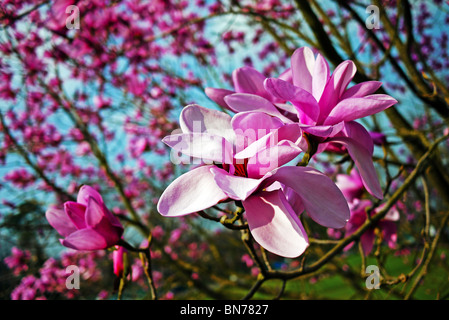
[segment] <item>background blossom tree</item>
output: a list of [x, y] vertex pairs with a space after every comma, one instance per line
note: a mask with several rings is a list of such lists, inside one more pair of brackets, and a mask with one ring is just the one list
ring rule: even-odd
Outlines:
[[[449, 111], [448, 2], [440, 0], [304, 1], [181, 1], [36, 0], [14, 1], [4, 0], [0, 5], [0, 177], [0, 256], [0, 293], [2, 299], [78, 299], [154, 298], [167, 299], [194, 298], [375, 298], [447, 298], [449, 291], [447, 280], [447, 221], [449, 217], [448, 127]], [[380, 113], [358, 120], [375, 139], [372, 158], [383, 194], [383, 200], [371, 196], [353, 176], [354, 161], [344, 145], [331, 143], [308, 161], [334, 181], [351, 181], [351, 194], [363, 204], [366, 217], [351, 225], [351, 230], [327, 228], [312, 222], [306, 214], [299, 217], [308, 237], [309, 245], [303, 255], [293, 259], [273, 255], [254, 241], [246, 223], [238, 223], [237, 208], [230, 202], [219, 203], [201, 212], [177, 219], [167, 219], [157, 214], [157, 204], [163, 191], [177, 177], [191, 169], [188, 164], [170, 162], [170, 150], [161, 140], [177, 129], [181, 109], [192, 103], [225, 112], [229, 109], [224, 97], [230, 94], [255, 94], [259, 88], [243, 89], [233, 71], [243, 67], [258, 70], [262, 77], [287, 80], [290, 58], [296, 49], [305, 46], [328, 61], [330, 71], [348, 59], [356, 66], [351, 86], [370, 81], [383, 83], [376, 93], [393, 97], [398, 103]], [[80, 188], [86, 184], [100, 193], [106, 207], [124, 226], [123, 242], [106, 250], [76, 251], [63, 247], [58, 240], [60, 236], [45, 219], [45, 211], [52, 207], [62, 209], [65, 202], [75, 202]], [[369, 290], [364, 286], [366, 265], [377, 265], [380, 270], [380, 290]], [[77, 265], [82, 273], [80, 290], [65, 288], [66, 266]], [[79, 8], [79, 27], [72, 24], [74, 11], [65, 11], [71, 4]], [[393, 210], [400, 218], [388, 220], [388, 231], [396, 230], [385, 239], [385, 222]], [[365, 10], [370, 4], [380, 9], [378, 18]], [[369, 235], [373, 248], [363, 251], [362, 241]], [[272, 103], [278, 104], [280, 98], [261, 92]], [[371, 20], [379, 18], [379, 28], [372, 28]], [[126, 258], [120, 257], [114, 249], [126, 252]]]

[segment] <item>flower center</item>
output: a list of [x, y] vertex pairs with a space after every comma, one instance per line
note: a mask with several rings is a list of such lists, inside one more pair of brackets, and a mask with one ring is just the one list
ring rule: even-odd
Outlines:
[[[244, 177], [248, 177], [247, 166], [248, 163], [248, 159], [244, 159], [243, 162], [244, 163], [237, 163], [236, 159], [234, 159], [234, 164], [233, 162], [234, 170], [234, 175], [237, 176]], [[230, 172], [230, 165], [228, 164], [214, 164], [217, 166], [227, 171], [228, 172]], [[242, 162], [242, 160], [239, 160], [239, 162]]]

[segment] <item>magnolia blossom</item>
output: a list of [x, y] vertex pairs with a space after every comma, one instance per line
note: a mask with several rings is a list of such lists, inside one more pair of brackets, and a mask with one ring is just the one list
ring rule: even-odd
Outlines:
[[[296, 50], [291, 58], [291, 68], [283, 78], [268, 78], [264, 80], [265, 93], [261, 94], [247, 93], [235, 93], [226, 95], [222, 98], [230, 108], [237, 112], [259, 111], [275, 117], [287, 124], [296, 124], [298, 128], [305, 132], [308, 140], [309, 150], [312, 154], [323, 151], [330, 143], [343, 145], [351, 156], [361, 175], [363, 183], [368, 192], [381, 200], [382, 192], [372, 160], [374, 146], [372, 137], [364, 127], [354, 120], [380, 112], [396, 103], [396, 99], [384, 94], [374, 94], [381, 85], [379, 81], [368, 81], [353, 86], [347, 89], [356, 72], [356, 65], [351, 61], [345, 61], [338, 65], [331, 76], [327, 62], [320, 54], [315, 57], [311, 49], [304, 47]], [[286, 108], [274, 103], [273, 99], [290, 102], [292, 107]], [[267, 94], [274, 98], [267, 99]]]
[[[192, 157], [200, 158], [204, 163], [179, 177], [170, 184], [161, 196], [157, 206], [158, 210], [163, 216], [176, 217], [194, 213], [228, 200], [240, 201], [244, 208], [249, 228], [255, 240], [266, 249], [276, 254], [287, 257], [297, 257], [308, 247], [308, 238], [298, 216], [305, 209], [313, 220], [327, 227], [340, 228], [344, 226], [349, 218], [349, 208], [343, 195], [331, 179], [315, 169], [295, 166], [281, 166], [292, 160], [302, 151], [299, 147], [302, 136], [300, 131], [293, 132], [291, 126], [284, 125], [277, 119], [263, 113], [253, 112], [240, 113], [232, 117], [222, 112], [201, 107], [197, 105], [190, 105], [183, 109], [180, 118], [182, 132], [163, 138], [164, 142], [175, 150]], [[251, 149], [251, 157], [238, 159], [234, 156], [241, 150]], [[296, 134], [295, 144], [282, 138], [286, 136], [291, 137]], [[254, 146], [264, 145], [264, 152], [259, 152]], [[260, 139], [264, 140], [263, 144], [257, 143]]]
[[[378, 211], [382, 209], [383, 205], [369, 212], [367, 210], [373, 205], [372, 201], [366, 199], [362, 199], [364, 193], [363, 184], [360, 175], [356, 170], [352, 170], [350, 175], [342, 174], [338, 174], [336, 178], [336, 184], [340, 189], [349, 203], [349, 205], [351, 216], [347, 224], [344, 229], [346, 237], [354, 232], [366, 222], [368, 215], [376, 214]], [[365, 254], [369, 254], [371, 252], [375, 239], [376, 234], [375, 233], [376, 227], [381, 233], [382, 239], [387, 242], [390, 248], [395, 247], [397, 236], [396, 232], [397, 228], [396, 222], [399, 220], [399, 212], [393, 207], [388, 212], [386, 216], [365, 232], [360, 238], [363, 250]], [[353, 243], [344, 248], [347, 250], [352, 247]]]
[[[386, 242], [390, 248], [395, 248], [397, 237], [397, 227], [396, 223], [399, 219], [399, 213], [395, 208], [391, 208], [384, 218], [371, 227], [361, 235], [360, 240], [364, 253], [369, 254], [372, 250], [376, 237], [376, 229], [378, 229], [381, 234], [382, 239]], [[351, 216], [345, 228], [345, 236], [348, 236], [354, 232], [365, 223], [369, 215], [373, 215], [383, 208], [380, 206], [374, 210], [367, 212], [367, 209], [372, 206], [372, 202], [369, 200], [365, 200], [356, 199], [350, 203], [350, 208]], [[349, 244], [345, 249], [347, 250], [354, 244]]]
[[68, 201], [64, 203], [64, 210], [50, 208], [46, 213], [46, 217], [50, 225], [57, 230], [64, 239], [60, 240], [63, 245], [70, 248], [78, 250], [98, 250], [108, 248], [118, 243], [122, 235], [124, 230], [120, 222], [106, 207], [100, 194], [93, 188], [85, 185], [81, 187], [77, 197], [77, 202]]

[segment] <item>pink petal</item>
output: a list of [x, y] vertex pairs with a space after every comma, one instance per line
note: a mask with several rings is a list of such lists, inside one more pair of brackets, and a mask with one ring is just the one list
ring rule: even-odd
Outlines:
[[[297, 111], [295, 106], [291, 104], [287, 103], [275, 103], [276, 108], [284, 115], [290, 119], [295, 118], [297, 118]], [[296, 120], [295, 122], [297, 122]]]
[[285, 125], [274, 131], [264, 136], [253, 143], [243, 150], [234, 155], [234, 159], [245, 159], [250, 158], [257, 154], [257, 153], [270, 147], [276, 146], [280, 142], [284, 140], [288, 140], [299, 146], [301, 148], [305, 146], [303, 142], [302, 131], [299, 127], [297, 123], [294, 123]]
[[283, 73], [278, 76], [279, 79], [292, 83], [292, 77], [293, 77], [291, 68], [286, 69]]
[[85, 220], [86, 226], [93, 227], [97, 226], [102, 220], [105, 216], [105, 207], [100, 204], [93, 198], [89, 198], [87, 207], [85, 213]]
[[251, 196], [242, 203], [246, 212], [246, 216], [251, 233], [256, 241], [267, 250], [275, 254], [285, 257], [293, 258], [302, 254], [308, 246], [308, 237], [299, 219], [293, 211], [281, 190], [266, 192]]
[[367, 81], [355, 85], [346, 90], [341, 97], [341, 101], [342, 100], [349, 98], [362, 97], [373, 94], [381, 87], [382, 83], [383, 82], [377, 81]]
[[298, 49], [292, 54], [291, 61], [292, 77], [292, 81], [293, 85], [302, 88], [312, 94], [312, 76], [315, 64], [315, 58], [313, 52], [309, 47], [303, 47]]
[[161, 140], [175, 150], [184, 154], [185, 155], [194, 157], [202, 160], [206, 162], [209, 161], [213, 161], [221, 163], [232, 163], [232, 144], [225, 139], [224, 137], [217, 135], [205, 133], [186, 133], [182, 134], [176, 134], [165, 137]]
[[245, 66], [237, 69], [233, 71], [232, 76], [233, 81], [236, 92], [241, 93], [245, 93], [254, 94], [265, 98], [270, 100], [270, 98], [265, 89], [263, 83], [266, 77], [258, 71], [250, 67]]
[[[277, 118], [261, 112], [240, 112], [234, 116], [231, 122], [233, 128], [236, 135], [236, 140], [235, 145], [237, 145], [237, 151], [241, 150], [248, 145], [252, 143], [269, 133], [277, 129], [283, 125], [282, 121]], [[245, 144], [241, 143], [244, 139]]]
[[262, 131], [262, 136], [268, 134], [272, 130], [277, 129], [283, 125], [282, 121], [265, 113], [259, 112], [240, 112], [233, 117], [231, 123], [234, 131], [241, 129], [244, 132], [248, 130]]
[[312, 89], [313, 97], [318, 101], [319, 101], [323, 93], [330, 76], [329, 66], [325, 58], [320, 54], [318, 54], [315, 63], [313, 71], [312, 85]]
[[229, 95], [224, 98], [226, 102], [230, 107], [238, 112], [243, 112], [254, 111], [263, 112], [272, 116], [277, 117], [286, 123], [292, 123], [292, 121], [286, 117], [281, 114], [278, 109], [274, 106], [272, 102], [262, 97], [253, 94], [237, 93], [235, 94]]
[[373, 154], [374, 149], [374, 145], [373, 140], [370, 133], [366, 130], [364, 126], [357, 122], [353, 121], [348, 121], [350, 122], [345, 122], [344, 134], [349, 138], [353, 139], [357, 141], [362, 145], [372, 154]]
[[198, 105], [187, 105], [182, 111], [180, 117], [180, 126], [183, 133], [206, 133], [219, 135], [228, 139], [228, 141], [233, 141], [233, 131], [231, 125], [231, 116], [223, 112], [216, 110], [205, 108]]
[[210, 170], [214, 177], [215, 182], [226, 195], [230, 198], [236, 200], [244, 200], [250, 196], [259, 186], [266, 177], [260, 179], [256, 179], [238, 176], [233, 175], [224, 170], [217, 167], [212, 167]]
[[314, 169], [306, 167], [295, 167], [289, 166], [287, 167], [282, 167], [273, 172], [273, 176], [269, 178], [264, 182], [268, 185], [273, 181], [277, 181], [294, 190], [301, 199], [303, 203], [305, 210], [314, 221], [326, 227], [335, 228], [340, 228], [344, 227], [350, 216], [349, 208], [346, 200], [340, 190], [331, 179], [322, 173]]
[[362, 179], [364, 185], [367, 191], [375, 197], [379, 199], [383, 199], [383, 194], [377, 175], [372, 159], [372, 154], [362, 145], [358, 142], [356, 140], [344, 137], [334, 137], [329, 140], [330, 142], [339, 143], [343, 145], [348, 149], [348, 153], [354, 161]]
[[108, 247], [114, 245], [118, 242], [122, 235], [124, 230], [122, 226], [119, 221], [115, 218], [103, 204], [99, 204], [94, 198], [90, 198], [86, 209], [86, 213], [85, 217], [86, 221], [86, 225], [91, 228], [100, 235], [105, 241]]
[[87, 206], [89, 198], [91, 197], [95, 199], [98, 203], [103, 203], [103, 200], [100, 194], [93, 188], [87, 185], [83, 185], [80, 189], [78, 194], [77, 197], [77, 202], [86, 206]]
[[79, 230], [71, 234], [62, 241], [62, 244], [67, 247], [77, 250], [97, 250], [106, 249], [108, 246], [105, 239], [99, 234], [95, 230], [88, 228]]
[[173, 181], [165, 190], [161, 196], [158, 203], [157, 208], [160, 214], [164, 216], [168, 216], [172, 217], [185, 215], [203, 210], [212, 206], [219, 202], [227, 199], [227, 195], [215, 184], [214, 176], [210, 171], [211, 168], [215, 168], [215, 166], [201, 166], [190, 171], [182, 175]]
[[[85, 218], [86, 210], [86, 206], [82, 204], [74, 202], [69, 201], [64, 203], [64, 209], [67, 215], [70, 219], [77, 229], [84, 229], [86, 226]], [[92, 199], [91, 197], [88, 199]]]
[[[222, 107], [230, 109], [229, 108], [229, 107], [224, 100], [224, 97], [230, 94], [236, 93], [233, 91], [224, 89], [207, 87], [206, 89], [205, 87], [205, 94], [212, 100]], [[231, 111], [235, 111], [231, 109]]]
[[46, 211], [45, 216], [46, 214], [46, 218], [49, 223], [61, 236], [65, 237], [76, 231], [77, 229], [70, 218], [68, 216], [63, 210], [52, 208], [51, 208]]
[[381, 94], [377, 94], [359, 98], [350, 98], [340, 101], [332, 110], [323, 124], [333, 124], [342, 121], [349, 121], [361, 118], [378, 113], [397, 103], [397, 100], [387, 95]]
[[356, 67], [353, 62], [348, 60], [343, 62], [337, 66], [329, 80], [324, 90], [319, 103], [321, 111], [320, 116], [318, 121], [320, 125], [323, 123], [331, 111], [340, 99], [341, 96], [350, 82], [354, 76], [356, 72]]
[[300, 124], [299, 126], [302, 130], [315, 136], [322, 137], [332, 137], [334, 136], [342, 130], [343, 130], [344, 126], [344, 122], [341, 122], [334, 125], [304, 125]]
[[248, 177], [255, 178], [259, 178], [263, 176], [269, 172], [281, 166], [286, 164], [296, 158], [303, 150], [292, 142], [287, 140], [283, 140], [276, 145], [262, 150], [255, 154], [253, 157], [249, 158], [247, 166]]
[[288, 82], [278, 79], [273, 78], [269, 78], [265, 80], [265, 87], [269, 93], [275, 97], [289, 101], [294, 105], [297, 111], [298, 117], [301, 122], [308, 124], [315, 124], [319, 116], [320, 108], [317, 102], [311, 93], [305, 90], [300, 87], [292, 85]]
[[293, 210], [297, 215], [300, 215], [305, 209], [301, 199], [293, 189], [286, 187], [284, 191], [285, 196]]

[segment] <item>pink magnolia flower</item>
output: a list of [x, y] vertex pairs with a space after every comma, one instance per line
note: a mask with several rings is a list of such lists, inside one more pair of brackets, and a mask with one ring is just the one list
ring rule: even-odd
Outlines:
[[[194, 105], [190, 105], [183, 109], [180, 118], [180, 124], [183, 133], [166, 137], [162, 140], [175, 150], [208, 162], [182, 175], [172, 182], [162, 194], [157, 205], [158, 210], [163, 216], [174, 217], [182, 216], [200, 211], [227, 200], [241, 201], [251, 233], [256, 241], [266, 249], [276, 254], [287, 257], [297, 257], [308, 247], [308, 238], [298, 216], [305, 209], [311, 218], [324, 226], [342, 228], [350, 216], [347, 203], [341, 192], [331, 179], [315, 169], [302, 167], [280, 167], [296, 157], [302, 150], [290, 141], [282, 140], [283, 135], [293, 135], [288, 126], [280, 126], [279, 120], [263, 113], [240, 113], [231, 118], [228, 114]], [[257, 135], [253, 132], [260, 132], [270, 127], [270, 134], [265, 133], [262, 137], [273, 136], [282, 137], [267, 148], [271, 161], [262, 161], [264, 153], [254, 152], [250, 158], [235, 159], [238, 148], [257, 144]], [[300, 133], [297, 129], [297, 140], [301, 139]]]
[[[281, 78], [269, 78], [264, 80], [265, 93], [261, 94], [256, 92], [228, 94], [222, 98], [230, 108], [237, 112], [260, 111], [278, 118], [287, 124], [295, 124], [307, 134], [309, 145], [316, 146], [314, 152], [322, 152], [330, 143], [343, 145], [348, 151], [361, 175], [364, 186], [371, 194], [378, 198], [382, 199], [382, 192], [372, 160], [372, 156], [374, 147], [373, 140], [368, 132], [364, 127], [354, 120], [380, 112], [396, 103], [396, 99], [384, 94], [372, 94], [381, 86], [381, 82], [375, 81], [369, 81], [358, 84], [346, 89], [356, 73], [356, 65], [351, 61], [343, 61], [330, 76], [329, 67], [326, 60], [319, 54], [315, 57], [311, 49], [306, 47], [297, 49], [291, 57], [291, 82]], [[273, 98], [267, 99], [267, 93], [279, 101], [288, 101], [293, 105], [289, 112], [286, 107], [284, 112], [279, 111], [279, 106], [273, 104]], [[290, 76], [284, 75], [287, 80]]]
[[121, 237], [124, 230], [120, 222], [106, 207], [101, 196], [96, 190], [89, 186], [84, 185], [80, 189], [76, 202], [69, 201], [64, 203], [64, 210], [50, 208], [46, 213], [46, 217], [50, 225], [58, 231], [64, 238], [59, 241], [65, 246], [77, 250], [99, 250], [108, 248], [117, 244]]
[[[396, 223], [399, 219], [399, 213], [395, 208], [391, 208], [384, 218], [379, 221], [376, 225], [364, 232], [360, 239], [364, 253], [369, 254], [372, 250], [376, 238], [375, 229], [377, 228], [381, 231], [383, 240], [386, 241], [390, 248], [395, 248], [397, 237], [397, 227]], [[372, 215], [378, 212], [382, 207], [382, 205], [369, 213], [365, 212], [373, 203], [369, 200], [365, 200], [355, 199], [350, 205], [351, 216], [346, 226], [346, 231], [345, 236], [349, 236], [361, 226], [365, 223], [368, 214]], [[354, 244], [350, 244], [344, 249], [347, 250]]]

